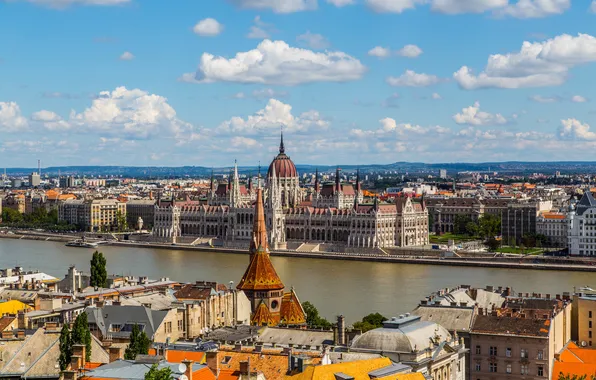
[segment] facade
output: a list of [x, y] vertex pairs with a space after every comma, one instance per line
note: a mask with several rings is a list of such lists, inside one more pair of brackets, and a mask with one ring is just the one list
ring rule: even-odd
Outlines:
[[126, 216], [127, 224], [129, 229], [138, 229], [139, 219], [140, 217], [143, 222], [142, 224], [147, 230], [152, 228], [155, 215], [155, 207], [156, 201], [151, 199], [140, 199], [138, 200], [131, 200], [126, 202]]
[[263, 201], [262, 196], [262, 191], [258, 188], [253, 231], [249, 249], [250, 259], [249, 265], [236, 289], [243, 291], [250, 301], [252, 310], [251, 324], [259, 326], [294, 325], [306, 325], [306, 314], [293, 288], [288, 292], [284, 292], [285, 287], [275, 270], [270, 259]]
[[116, 230], [118, 226], [118, 215], [126, 216], [126, 204], [115, 199], [83, 200], [75, 200], [69, 199], [58, 206], [58, 216], [60, 221], [64, 221], [70, 224], [78, 225], [86, 231], [96, 232], [101, 231], [109, 231]]
[[510, 203], [505, 211], [503, 212], [501, 220], [502, 230], [502, 237], [504, 244], [511, 245], [518, 245], [522, 244], [523, 240], [526, 235], [531, 235], [536, 234], [536, 227], [539, 208], [538, 204], [534, 202], [529, 202], [527, 203]]
[[579, 289], [581, 290], [573, 295], [573, 307], [572, 326], [571, 339], [579, 344], [579, 346], [587, 348], [593, 348], [596, 341], [594, 333], [596, 326], [594, 323], [596, 316], [596, 293], [591, 289]]
[[568, 243], [568, 239], [567, 235], [568, 231], [568, 223], [566, 215], [562, 213], [548, 212], [541, 212], [536, 221], [536, 233], [544, 235], [546, 238], [546, 244], [550, 247], [566, 248]]
[[[372, 204], [363, 204], [363, 195], [358, 174], [355, 183], [341, 183], [339, 168], [333, 183], [321, 184], [317, 173], [313, 192], [308, 201], [299, 185], [299, 178], [295, 166], [286, 154], [282, 138], [279, 153], [269, 167], [263, 194], [269, 242], [273, 249], [286, 249], [289, 243], [299, 246], [304, 243], [326, 244], [334, 247], [328, 249], [339, 250], [353, 248], [377, 248], [401, 246], [418, 246], [428, 244], [428, 213], [424, 202], [417, 202], [410, 198], [401, 198], [390, 204], [381, 204], [376, 201]], [[228, 183], [222, 183], [215, 188], [212, 180], [210, 195], [206, 203], [188, 198], [179, 201], [174, 193], [170, 199], [158, 200], [155, 209], [153, 235], [158, 240], [175, 242], [184, 237], [206, 237], [219, 239], [227, 246], [239, 248], [249, 244], [254, 217], [254, 205], [260, 181], [255, 188], [250, 180], [247, 186], [241, 185], [236, 167]]]
[[568, 247], [570, 255], [588, 256], [592, 256], [596, 255], [596, 201], [590, 191], [586, 191], [578, 203], [574, 205], [570, 205], [568, 215]]
[[466, 350], [463, 340], [458, 338], [457, 334], [452, 335], [443, 327], [433, 322], [421, 321], [419, 316], [411, 316], [407, 314], [397, 318], [393, 318], [383, 323], [383, 327], [368, 331], [355, 339], [350, 348], [350, 352], [373, 353], [380, 354], [389, 358], [394, 362], [404, 364], [412, 367], [412, 372], [420, 372], [427, 378], [435, 380], [464, 380], [466, 364], [465, 355]]
[[552, 366], [555, 356], [571, 338], [571, 303], [558, 299], [532, 297], [516, 298], [510, 297], [502, 306], [489, 311], [484, 308], [479, 310], [471, 329], [470, 364], [470, 379], [496, 378], [529, 379], [552, 379]]
[[32, 187], [38, 187], [41, 185], [41, 181], [40, 174], [36, 172], [32, 172], [29, 176], [29, 186]]

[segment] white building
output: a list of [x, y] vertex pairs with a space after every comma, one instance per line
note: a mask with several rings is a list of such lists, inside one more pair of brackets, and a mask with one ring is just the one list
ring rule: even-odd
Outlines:
[[570, 205], [567, 218], [568, 222], [568, 246], [570, 255], [592, 256], [596, 255], [596, 201], [590, 191], [586, 191], [580, 200], [576, 205]]
[[556, 212], [540, 212], [536, 221], [536, 233], [543, 235], [547, 238], [546, 245], [550, 247], [556, 247], [563, 248], [567, 247], [568, 241], [568, 221], [565, 214]]

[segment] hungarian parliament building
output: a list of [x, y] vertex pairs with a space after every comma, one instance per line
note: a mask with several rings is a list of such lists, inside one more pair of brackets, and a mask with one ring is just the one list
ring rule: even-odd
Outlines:
[[[341, 182], [338, 168], [334, 182], [321, 183], [317, 172], [314, 188], [308, 192], [300, 187], [298, 170], [286, 152], [282, 135], [279, 152], [269, 166], [263, 189], [268, 236], [271, 248], [275, 250], [295, 249], [305, 244], [323, 246], [321, 250], [334, 251], [369, 248], [408, 247], [423, 246], [429, 243], [428, 213], [424, 201], [417, 202], [408, 197], [397, 197], [394, 203], [380, 203], [376, 197], [365, 204], [358, 174], [355, 183]], [[228, 182], [215, 186], [212, 179], [207, 202], [188, 199], [180, 200], [173, 196], [169, 199], [159, 199], [155, 207], [153, 235], [157, 240], [175, 242], [185, 238], [215, 238], [226, 247], [245, 248], [249, 244], [252, 234], [257, 188], [261, 187], [260, 179], [256, 185], [250, 179], [246, 185], [240, 181], [237, 166]]]

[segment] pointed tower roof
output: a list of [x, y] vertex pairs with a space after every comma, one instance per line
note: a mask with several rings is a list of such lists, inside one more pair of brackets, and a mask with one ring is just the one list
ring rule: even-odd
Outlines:
[[281, 322], [282, 322], [288, 325], [300, 325], [306, 323], [306, 314], [292, 286], [290, 292], [284, 293], [282, 300], [281, 307]]
[[251, 325], [262, 326], [274, 326], [278, 324], [278, 322], [275, 317], [274, 317], [265, 303], [261, 302], [256, 309], [251, 318]]
[[315, 182], [314, 186], [315, 192], [319, 192], [320, 190], [319, 176], [318, 172], [318, 168], [316, 168], [315, 178]]
[[255, 209], [252, 236], [249, 249], [251, 256], [255, 254], [260, 247], [262, 247], [268, 255], [269, 250], [266, 227], [263, 200], [262, 189], [258, 188], [257, 192]]
[[284, 285], [276, 272], [269, 255], [261, 246], [253, 256], [249, 265], [245, 273], [239, 283], [236, 289], [243, 290], [258, 291], [279, 290], [283, 290], [285, 286]]
[[284, 154], [285, 152], [285, 148], [283, 138], [283, 128], [281, 131], [281, 135], [279, 151], [280, 154]]

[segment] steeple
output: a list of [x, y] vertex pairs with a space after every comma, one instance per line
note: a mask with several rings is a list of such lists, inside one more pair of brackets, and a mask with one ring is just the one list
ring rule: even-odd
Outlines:
[[342, 170], [338, 167], [337, 166], [336, 171], [335, 185], [336, 189], [334, 189], [338, 192], [342, 191], [341, 190], [340, 177], [340, 170]]
[[280, 143], [279, 152], [280, 154], [284, 154], [285, 152], [285, 150], [283, 138], [283, 128], [282, 126], [281, 133], [281, 139]]
[[249, 191], [252, 191], [253, 190], [253, 186], [252, 175], [253, 174], [249, 173], [248, 188]]
[[213, 167], [211, 171], [210, 184], [210, 191], [209, 196], [213, 196], [214, 188], [214, 174]]
[[314, 189], [317, 194], [320, 190], [319, 177], [318, 171], [318, 168], [316, 168], [315, 179]]
[[356, 180], [356, 191], [359, 192], [361, 191], [360, 179], [359, 172], [359, 168], [357, 169]]
[[232, 206], [235, 207], [239, 206], [240, 202], [240, 195], [241, 197], [239, 178], [237, 163], [235, 159], [234, 170], [233, 182], [232, 195]]
[[257, 196], [254, 214], [254, 221], [251, 241], [249, 250], [251, 261], [257, 250], [261, 247], [268, 255], [269, 249], [267, 235], [263, 202], [262, 189], [258, 188], [257, 191]]

